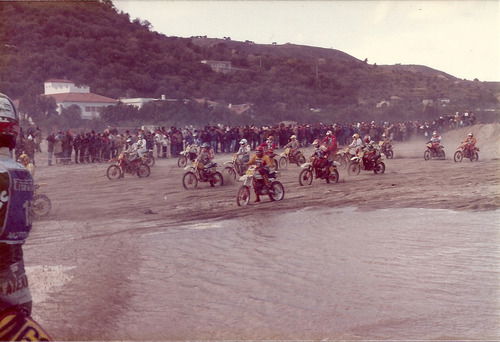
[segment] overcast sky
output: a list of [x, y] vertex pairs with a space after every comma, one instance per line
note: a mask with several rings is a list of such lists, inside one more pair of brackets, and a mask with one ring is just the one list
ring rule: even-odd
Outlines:
[[169, 36], [187, 37], [194, 36], [206, 36], [212, 38], [222, 38], [226, 36], [239, 41], [250, 40], [260, 44], [285, 43], [333, 48], [347, 53], [361, 60], [368, 58], [368, 63], [387, 64], [417, 64], [429, 66], [461, 78], [472, 80], [476, 78], [482, 81], [500, 81], [500, 0], [454, 1], [406, 1], [400, 0], [382, 1], [234, 1], [112, 0], [116, 8], [130, 14], [131, 19], [137, 18], [150, 21], [154, 30]]

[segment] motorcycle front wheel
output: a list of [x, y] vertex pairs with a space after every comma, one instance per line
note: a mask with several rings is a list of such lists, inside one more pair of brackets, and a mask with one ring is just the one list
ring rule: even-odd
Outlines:
[[250, 197], [250, 189], [248, 186], [242, 185], [238, 191], [236, 201], [238, 206], [245, 206], [249, 203]]
[[426, 161], [430, 159], [431, 158], [431, 154], [429, 150], [426, 150], [424, 153], [424, 160], [426, 160]]
[[392, 150], [389, 150], [385, 152], [386, 158], [389, 159], [393, 159], [394, 154]]
[[285, 190], [281, 182], [277, 181], [273, 181], [270, 186], [269, 196], [271, 200], [275, 201], [279, 201], [283, 199], [285, 194]]
[[286, 157], [281, 157], [279, 160], [279, 168], [285, 169], [288, 165], [288, 161]]
[[183, 168], [187, 165], [187, 158], [184, 156], [180, 156], [178, 159], [177, 163], [178, 167]]
[[454, 153], [454, 157], [453, 157], [455, 162], [461, 162], [463, 159], [463, 153], [461, 151], [457, 151]]
[[359, 162], [351, 162], [348, 167], [348, 174], [351, 175], [357, 175], [360, 173], [361, 167]]
[[51, 208], [51, 202], [49, 198], [45, 195], [43, 194], [37, 194], [33, 196], [33, 198], [31, 206], [31, 211], [35, 218], [39, 218], [45, 216], [50, 212]]
[[378, 162], [380, 163], [376, 163], [373, 170], [375, 174], [381, 174], [385, 172], [385, 164], [382, 162]]
[[198, 180], [194, 172], [189, 171], [185, 173], [182, 180], [183, 186], [186, 190], [188, 190], [197, 188], [198, 182]]
[[107, 170], [106, 173], [107, 178], [110, 180], [112, 180], [120, 178], [122, 174], [120, 169], [119, 166], [115, 165], [110, 165]]
[[308, 169], [305, 169], [301, 171], [299, 175], [299, 184], [302, 186], [307, 185], [311, 185], [313, 180], [313, 175], [312, 171]]
[[150, 168], [148, 165], [144, 164], [140, 164], [137, 169], [137, 176], [141, 178], [146, 177], [148, 177], [150, 174]]

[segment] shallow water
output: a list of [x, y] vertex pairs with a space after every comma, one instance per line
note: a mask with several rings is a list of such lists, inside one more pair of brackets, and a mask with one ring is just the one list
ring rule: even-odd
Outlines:
[[[142, 340], [204, 339], [500, 339], [500, 211], [472, 212], [420, 209], [388, 209], [362, 212], [352, 208], [323, 210], [305, 208], [289, 214], [259, 214], [243, 219], [204, 222], [176, 227], [164, 227], [160, 224], [135, 224], [123, 222], [121, 227], [65, 227], [65, 233], [55, 229], [35, 235], [27, 246], [26, 259], [33, 257], [35, 245], [48, 245], [46, 264], [66, 270], [59, 287], [51, 286], [50, 293], [38, 296], [44, 300], [35, 304], [35, 311], [41, 321], [61, 339], [89, 338]], [[40, 284], [31, 283], [40, 293]]]

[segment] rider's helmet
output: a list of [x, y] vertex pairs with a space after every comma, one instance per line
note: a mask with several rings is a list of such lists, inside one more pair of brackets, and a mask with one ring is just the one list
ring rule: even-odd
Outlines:
[[326, 132], [326, 136], [330, 136], [334, 134], [331, 132], [333, 131], [329, 130]]
[[209, 143], [206, 142], [202, 144], [201, 147], [201, 148], [208, 149], [210, 147]]
[[366, 143], [370, 143], [371, 139], [372, 138], [368, 135], [367, 134], [364, 138], [364, 142]]
[[320, 143], [319, 144], [319, 140], [317, 139], [315, 139], [312, 144], [315, 148], [318, 148]]
[[296, 135], [293, 135], [289, 138], [292, 140], [293, 140], [297, 138]]
[[258, 146], [260, 147], [257, 147], [256, 152], [256, 156], [260, 158], [261, 157], [263, 157], [264, 153], [264, 148], [262, 146]]
[[382, 135], [382, 138], [385, 138], [386, 136], [384, 132]]
[[433, 136], [436, 137], [438, 136], [438, 132], [437, 131], [433, 131]]
[[15, 148], [17, 136], [18, 136], [20, 128], [19, 127], [19, 121], [17, 112], [12, 102], [9, 97], [5, 95], [0, 93], [0, 147], [7, 147], [11, 150]]
[[132, 140], [133, 139], [130, 138], [126, 139], [126, 143], [129, 144], [133, 143], [132, 142]]
[[29, 164], [30, 160], [29, 156], [24, 152], [19, 156], [19, 162], [24, 165], [25, 165], [25, 166]]
[[468, 137], [473, 137], [473, 133], [471, 131], [469, 134], [468, 132]]
[[358, 133], [354, 133], [356, 134], [353, 134], [352, 138], [357, 139], [360, 137]]
[[241, 145], [246, 145], [248, 143], [246, 139], [241, 139], [239, 143]]

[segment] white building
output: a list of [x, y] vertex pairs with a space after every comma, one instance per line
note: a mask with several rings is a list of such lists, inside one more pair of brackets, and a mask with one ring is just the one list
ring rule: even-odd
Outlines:
[[87, 86], [76, 86], [73, 81], [57, 79], [50, 79], [44, 82], [44, 95], [54, 98], [57, 106], [57, 111], [61, 114], [62, 109], [76, 104], [81, 110], [82, 119], [91, 119], [99, 116], [104, 107], [117, 104], [117, 100], [96, 94], [90, 92], [90, 88]]

